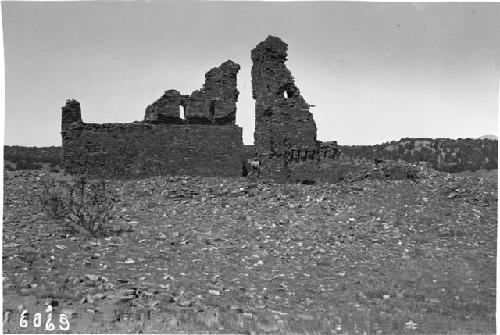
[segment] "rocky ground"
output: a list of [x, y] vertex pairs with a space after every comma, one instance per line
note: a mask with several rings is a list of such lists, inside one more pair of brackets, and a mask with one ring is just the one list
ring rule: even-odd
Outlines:
[[[3, 255], [3, 332], [8, 333], [193, 333], [382, 334], [495, 333], [497, 198], [497, 174], [457, 176], [420, 168], [419, 176], [401, 180], [384, 180], [358, 175], [332, 185], [271, 185], [242, 178], [234, 179], [187, 177], [161, 177], [135, 181], [113, 181], [108, 183], [121, 199], [108, 236], [100, 238], [71, 234], [63, 227], [48, 219], [41, 211], [38, 199], [42, 181], [62, 176], [44, 172], [26, 171], [5, 172], [4, 179]], [[20, 314], [28, 312], [26, 329], [20, 326]], [[52, 321], [47, 323], [49, 311], [52, 307]], [[56, 330], [45, 330], [52, 323]], [[33, 320], [41, 316], [40, 326]]]

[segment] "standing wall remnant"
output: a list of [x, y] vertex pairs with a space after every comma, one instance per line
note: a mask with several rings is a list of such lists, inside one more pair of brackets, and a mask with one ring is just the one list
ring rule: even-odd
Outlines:
[[203, 86], [200, 90], [195, 91], [190, 95], [182, 95], [178, 90], [168, 90], [155, 102], [146, 108], [144, 121], [152, 123], [195, 124], [235, 124], [236, 112], [236, 105], [239, 93], [237, 89], [237, 74], [240, 68], [238, 64], [228, 60], [218, 67], [212, 69], [205, 74], [205, 82]]
[[[174, 90], [169, 90], [158, 100], [146, 108], [144, 121], [131, 123], [110, 123], [104, 124], [84, 123], [81, 118], [80, 103], [75, 100], [67, 100], [62, 110], [62, 132], [63, 164], [67, 172], [77, 174], [87, 173], [91, 176], [109, 178], [139, 178], [160, 175], [187, 175], [241, 177], [243, 168], [242, 155], [243, 145], [241, 128], [235, 124], [237, 94], [236, 77], [240, 66], [232, 61], [228, 61], [206, 73], [204, 87], [188, 96]], [[180, 114], [183, 107], [184, 115]]]
[[311, 105], [307, 104], [296, 85], [293, 77], [285, 64], [287, 57], [287, 44], [277, 37], [268, 36], [265, 41], [259, 43], [251, 52], [252, 64], [252, 93], [255, 100], [255, 131], [254, 135], [256, 155], [260, 163], [260, 177], [279, 182], [295, 181], [308, 182], [314, 182], [317, 178], [319, 167], [319, 143], [316, 139], [316, 126], [312, 114], [308, 111]]
[[260, 168], [258, 175], [262, 179], [280, 182], [314, 182], [327, 179], [320, 163], [325, 163], [338, 155], [338, 149], [336, 143], [326, 145], [316, 140], [316, 125], [307, 103], [301, 95], [290, 72], [285, 65], [288, 45], [276, 37], [268, 36], [266, 40], [258, 44], [252, 51], [252, 94], [255, 101], [255, 150], [243, 151], [242, 129], [235, 124], [238, 97], [237, 76], [240, 66], [229, 60], [207, 72], [202, 87], [188, 95], [172, 89], [167, 91], [156, 101], [146, 108], [143, 122], [96, 124], [82, 122], [79, 101], [68, 99], [62, 110], [63, 165], [69, 173], [87, 173], [93, 176], [111, 178], [137, 178], [160, 175], [177, 174], [207, 176], [241, 176], [244, 172], [243, 157], [249, 158], [255, 151]]

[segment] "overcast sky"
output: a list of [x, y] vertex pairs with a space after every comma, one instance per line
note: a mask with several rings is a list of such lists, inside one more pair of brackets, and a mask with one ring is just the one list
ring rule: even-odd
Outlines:
[[130, 122], [143, 119], [145, 107], [160, 97], [166, 89], [176, 89], [187, 95], [202, 86], [205, 72], [230, 58], [242, 66], [238, 76], [239, 99], [236, 124], [243, 127], [244, 144], [253, 144], [254, 118], [254, 101], [251, 96], [251, 49], [269, 35], [278, 36], [289, 45], [288, 67], [296, 79], [296, 84], [307, 102], [317, 106], [311, 109], [318, 128], [318, 140], [336, 140], [341, 144], [373, 144], [405, 137], [477, 137], [487, 134], [497, 134], [500, 70], [500, 3], [430, 3], [280, 2], [100, 2], [2, 2], [6, 85], [5, 144], [36, 146], [61, 145], [60, 130], [61, 108], [68, 97], [80, 100], [84, 122]]

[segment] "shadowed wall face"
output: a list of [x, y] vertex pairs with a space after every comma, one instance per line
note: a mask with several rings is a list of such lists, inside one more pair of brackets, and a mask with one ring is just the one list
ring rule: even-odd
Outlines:
[[[169, 90], [158, 100], [146, 108], [145, 122], [106, 124], [83, 123], [81, 116], [80, 103], [75, 100], [68, 100], [62, 110], [62, 129], [63, 165], [67, 172], [76, 174], [87, 173], [92, 176], [108, 178], [139, 178], [160, 175], [187, 175], [237, 177], [243, 174], [242, 152], [243, 148], [242, 129], [235, 124], [237, 98], [236, 79], [240, 66], [232, 61], [228, 61], [206, 73], [204, 86], [190, 96], [180, 94], [177, 90]], [[184, 107], [184, 115], [180, 114]]]
[[285, 65], [287, 58], [287, 44], [276, 37], [268, 36], [266, 40], [258, 44], [251, 52], [252, 60], [252, 93], [255, 100], [255, 149], [262, 166], [261, 173], [264, 178], [269, 178], [278, 182], [293, 181], [316, 180], [317, 164], [319, 157], [319, 144], [316, 139], [316, 125], [312, 115], [309, 111], [309, 106], [301, 95], [290, 72]]
[[242, 145], [242, 130], [238, 126], [230, 125], [176, 125], [136, 123], [130, 124], [86, 124], [79, 122], [74, 122], [63, 133], [64, 143], [63, 150], [64, 164], [67, 172], [76, 174], [87, 173], [91, 175], [110, 179], [117, 178], [140, 178], [161, 175], [185, 175], [239, 177], [242, 172], [242, 162], [241, 157]]

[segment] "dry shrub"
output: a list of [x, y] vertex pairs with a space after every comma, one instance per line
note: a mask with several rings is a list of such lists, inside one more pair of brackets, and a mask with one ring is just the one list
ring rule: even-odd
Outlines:
[[94, 236], [103, 235], [106, 231], [110, 221], [113, 217], [115, 212], [115, 205], [119, 199], [107, 188], [104, 180], [89, 180], [85, 177], [80, 177], [75, 180], [68, 182], [51, 180], [43, 185], [41, 200], [42, 209], [50, 218], [65, 225], [75, 232], [80, 232], [85, 231]]

